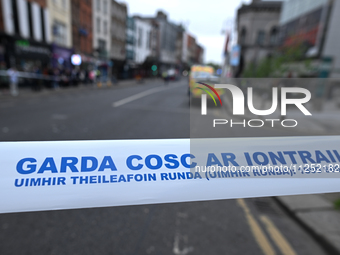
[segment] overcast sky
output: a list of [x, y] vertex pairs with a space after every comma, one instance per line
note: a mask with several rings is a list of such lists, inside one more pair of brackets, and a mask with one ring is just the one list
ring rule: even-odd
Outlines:
[[221, 34], [222, 29], [230, 28], [235, 19], [236, 11], [239, 6], [243, 3], [248, 3], [252, 0], [124, 0], [128, 5], [128, 14], [133, 15], [137, 14], [143, 16], [143, 15], [152, 16], [159, 10], [165, 11], [168, 15], [168, 19], [175, 23], [182, 24], [186, 27], [188, 32], [195, 36], [197, 41], [205, 48], [205, 54], [204, 58], [205, 62], [214, 61], [212, 62], [221, 63], [223, 50], [225, 42], [225, 35]]

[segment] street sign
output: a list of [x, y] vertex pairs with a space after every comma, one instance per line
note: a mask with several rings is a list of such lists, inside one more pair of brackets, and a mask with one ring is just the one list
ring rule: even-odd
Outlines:
[[233, 66], [239, 66], [240, 62], [240, 57], [241, 49], [240, 45], [236, 45], [234, 46], [233, 47], [231, 53], [230, 61], [230, 65]]

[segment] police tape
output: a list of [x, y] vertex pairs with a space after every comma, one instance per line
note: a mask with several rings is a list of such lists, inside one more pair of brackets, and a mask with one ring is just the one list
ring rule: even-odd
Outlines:
[[[37, 73], [27, 72], [16, 71], [15, 74], [18, 78], [34, 79], [47, 80], [56, 81], [60, 81], [61, 79], [61, 78], [55, 75], [49, 75], [41, 74]], [[8, 71], [4, 70], [0, 70], [0, 76], [10, 77], [11, 75], [12, 74]]]
[[249, 138], [197, 139], [141, 140], [85, 141], [27, 142], [0, 142], [0, 213], [83, 208], [132, 205], [181, 202], [229, 199], [253, 197], [287, 195], [334, 192], [340, 192], [340, 136], [324, 136], [320, 137]]

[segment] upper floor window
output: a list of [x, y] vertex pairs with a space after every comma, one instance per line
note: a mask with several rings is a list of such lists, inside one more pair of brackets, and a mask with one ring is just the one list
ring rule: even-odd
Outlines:
[[246, 44], [246, 39], [247, 33], [246, 28], [243, 27], [241, 30], [240, 35], [240, 44], [242, 45]]
[[103, 30], [104, 34], [107, 34], [108, 32], [108, 26], [107, 21], [104, 21], [103, 24]]
[[53, 23], [53, 39], [55, 43], [62, 46], [66, 46], [67, 42], [67, 29], [65, 24], [55, 20]]
[[99, 7], [101, 7], [100, 0], [96, 0], [96, 10], [99, 12], [101, 8]]
[[265, 41], [265, 32], [263, 30], [259, 30], [261, 31], [258, 31], [256, 43], [261, 46], [264, 45]]
[[98, 47], [101, 52], [107, 51], [106, 50], [106, 41], [101, 39], [99, 39], [98, 42]]
[[143, 32], [142, 28], [138, 28], [138, 46], [141, 47], [142, 46]]
[[103, 13], [106, 14], [107, 14], [107, 7], [108, 9], [107, 4], [108, 3], [107, 0], [104, 0], [103, 3]]
[[101, 21], [99, 17], [96, 19], [97, 23], [96, 21], [97, 25], [96, 23], [97, 32], [100, 33], [101, 24], [100, 23]]
[[147, 31], [147, 43], [146, 47], [147, 49], [151, 49], [151, 31]]
[[134, 30], [134, 22], [133, 18], [129, 17], [127, 19], [127, 25], [126, 25], [128, 29], [133, 30]]
[[277, 27], [273, 27], [270, 33], [270, 44], [272, 45], [276, 45], [278, 40], [278, 31]]

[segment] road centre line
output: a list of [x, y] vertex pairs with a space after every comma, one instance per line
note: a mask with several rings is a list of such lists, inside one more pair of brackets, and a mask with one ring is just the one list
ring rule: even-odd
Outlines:
[[156, 93], [163, 91], [164, 91], [182, 86], [184, 86], [181, 84], [179, 85], [171, 86], [171, 85], [167, 87], [158, 87], [150, 89], [140, 93], [134, 95], [118, 101], [113, 103], [112, 106], [113, 107], [118, 107], [131, 102], [139, 99], [150, 95]]
[[296, 253], [293, 248], [292, 248], [288, 242], [276, 227], [274, 224], [267, 216], [263, 215], [260, 218], [266, 227], [268, 232], [274, 241], [281, 251], [282, 254], [285, 255], [296, 255]]
[[244, 210], [248, 223], [257, 242], [265, 255], [275, 255], [275, 252], [269, 241], [262, 230], [259, 224], [251, 213], [250, 210], [243, 199], [237, 199], [237, 202], [242, 209]]

